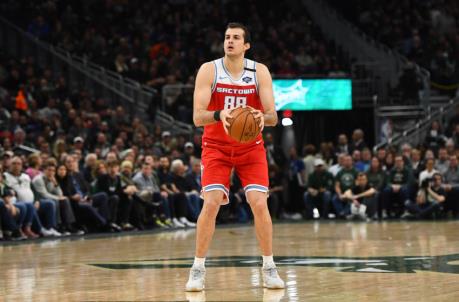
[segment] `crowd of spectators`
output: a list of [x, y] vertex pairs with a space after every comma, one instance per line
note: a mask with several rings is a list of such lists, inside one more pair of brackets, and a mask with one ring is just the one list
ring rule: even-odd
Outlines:
[[320, 31], [313, 23], [299, 0], [286, 2], [253, 0], [245, 1], [139, 1], [61, 1], [57, 0], [23, 1], [13, 0], [3, 5], [4, 9], [13, 22], [20, 23], [22, 27], [35, 36], [124, 75], [156, 88], [161, 88], [164, 84], [179, 83], [193, 83], [197, 69], [202, 63], [223, 56], [223, 33], [228, 22], [241, 22], [246, 24], [251, 31], [253, 44], [248, 56], [268, 65], [272, 73], [281, 76], [310, 74], [335, 75], [349, 71], [345, 58], [333, 44], [325, 40]]
[[370, 36], [396, 50], [411, 60], [431, 71], [431, 80], [438, 85], [433, 88], [457, 90], [459, 81], [459, 33], [457, 29], [459, 14], [459, 5], [457, 1], [451, 0], [434, 0], [420, 1], [412, 0], [400, 1], [354, 0], [345, 2], [329, 0], [336, 7]]

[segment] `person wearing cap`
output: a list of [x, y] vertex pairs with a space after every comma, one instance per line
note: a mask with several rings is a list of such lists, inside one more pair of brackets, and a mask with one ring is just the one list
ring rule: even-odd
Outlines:
[[194, 153], [194, 144], [191, 142], [186, 142], [184, 145], [184, 150], [183, 155], [181, 158], [184, 164], [189, 167], [190, 166], [190, 162], [195, 158]]
[[305, 219], [310, 219], [314, 217], [314, 209], [318, 210], [320, 217], [327, 218], [330, 206], [331, 199], [334, 182], [333, 175], [325, 169], [325, 162], [320, 158], [315, 158], [314, 161], [314, 171], [309, 175], [308, 182], [308, 186], [307, 190], [304, 194], [305, 214]]
[[173, 148], [173, 142], [171, 137], [171, 133], [168, 131], [163, 131], [161, 135], [161, 141], [158, 142], [154, 145], [159, 149], [160, 149], [162, 154], [169, 154]]

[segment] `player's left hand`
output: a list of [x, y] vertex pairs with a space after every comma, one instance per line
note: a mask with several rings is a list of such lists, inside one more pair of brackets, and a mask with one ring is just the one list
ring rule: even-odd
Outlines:
[[262, 132], [264, 128], [264, 116], [263, 112], [254, 108], [250, 106], [246, 106], [251, 109], [252, 114], [254, 114], [254, 118], [257, 119], [258, 119], [259, 122], [260, 132]]

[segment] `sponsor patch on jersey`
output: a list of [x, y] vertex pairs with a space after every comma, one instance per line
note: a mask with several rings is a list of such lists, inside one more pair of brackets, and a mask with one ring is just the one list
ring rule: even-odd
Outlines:
[[245, 77], [241, 79], [246, 83], [248, 83], [252, 81], [252, 78], [250, 77]]

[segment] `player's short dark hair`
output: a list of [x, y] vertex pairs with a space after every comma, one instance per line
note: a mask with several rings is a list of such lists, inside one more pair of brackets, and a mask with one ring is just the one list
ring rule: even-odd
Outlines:
[[244, 43], [249, 43], [251, 42], [251, 38], [250, 33], [247, 27], [241, 23], [235, 22], [229, 22], [226, 29], [233, 28], [239, 28], [243, 30], [244, 34]]

